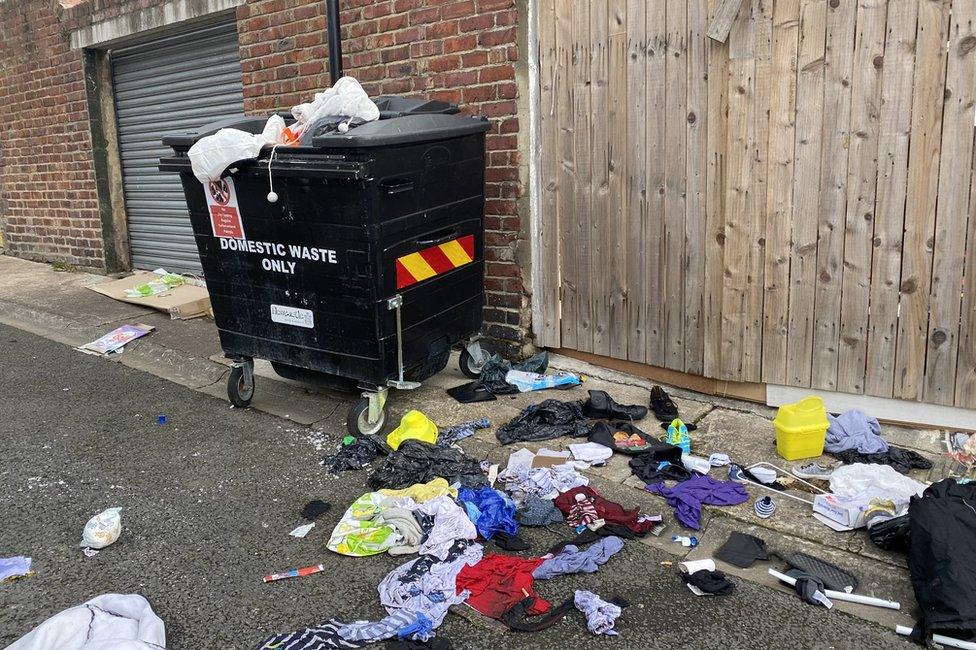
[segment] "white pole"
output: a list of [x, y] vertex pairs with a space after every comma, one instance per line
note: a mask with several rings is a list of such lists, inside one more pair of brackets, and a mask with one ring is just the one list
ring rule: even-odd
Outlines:
[[[832, 600], [851, 602], [878, 607], [891, 609], [900, 610], [900, 603], [883, 599], [856, 594], [852, 594], [830, 590], [824, 590], [825, 595]], [[769, 569], [768, 573], [781, 581], [794, 586], [796, 582], [794, 578], [779, 572], [773, 569]], [[976, 644], [974, 644], [971, 649], [976, 650]]]
[[[934, 642], [942, 645], [956, 648], [960, 648], [964, 650], [976, 650], [976, 643], [957, 639], [937, 634], [933, 634], [932, 639]], [[904, 626], [898, 625], [895, 630], [899, 635], [908, 636], [912, 633], [912, 628]]]

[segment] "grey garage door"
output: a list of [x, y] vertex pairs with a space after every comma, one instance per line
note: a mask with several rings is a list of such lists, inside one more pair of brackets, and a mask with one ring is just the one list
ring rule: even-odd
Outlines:
[[162, 267], [175, 272], [200, 272], [201, 268], [178, 175], [157, 171], [158, 159], [172, 152], [160, 143], [165, 134], [195, 128], [216, 120], [243, 114], [241, 74], [236, 27], [232, 22], [203, 28], [112, 52], [115, 103], [132, 260], [134, 267], [150, 269]]

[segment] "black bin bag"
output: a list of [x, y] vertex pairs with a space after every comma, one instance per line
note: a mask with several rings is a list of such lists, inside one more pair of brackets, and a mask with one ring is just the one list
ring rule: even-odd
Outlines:
[[913, 499], [909, 509], [910, 525], [910, 546], [908, 563], [915, 595], [922, 613], [912, 636], [917, 641], [926, 641], [935, 633], [966, 640], [976, 639], [976, 484], [960, 484], [952, 479], [944, 479], [926, 489], [921, 497]]

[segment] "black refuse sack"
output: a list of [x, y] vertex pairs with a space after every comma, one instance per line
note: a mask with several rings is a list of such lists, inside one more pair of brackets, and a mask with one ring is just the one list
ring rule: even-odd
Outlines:
[[324, 457], [322, 463], [331, 472], [337, 474], [343, 471], [360, 469], [365, 465], [371, 462], [378, 456], [390, 452], [389, 448], [380, 440], [371, 436], [365, 436], [357, 439], [353, 442], [340, 448], [337, 453]]
[[915, 641], [927, 641], [934, 632], [967, 640], [976, 637], [976, 484], [960, 484], [952, 479], [945, 479], [927, 488], [921, 497], [913, 497], [909, 509], [911, 540], [908, 558], [908, 565], [916, 598], [922, 613], [913, 633]]
[[907, 514], [877, 523], [868, 528], [869, 537], [876, 546], [886, 550], [907, 553], [909, 545], [910, 525], [910, 518]]
[[416, 483], [425, 483], [438, 477], [444, 478], [450, 483], [458, 482], [465, 486], [472, 487], [487, 485], [487, 480], [478, 461], [468, 456], [461, 451], [451, 447], [444, 448], [417, 440], [408, 439], [402, 442], [397, 450], [386, 457], [378, 468], [369, 476], [368, 483], [372, 490], [384, 488], [395, 489], [404, 489]]
[[590, 429], [588, 421], [582, 413], [580, 404], [576, 402], [566, 402], [550, 399], [529, 407], [496, 432], [496, 437], [501, 444], [510, 444], [514, 442], [537, 441], [552, 439], [565, 436], [576, 437], [585, 437]]
[[518, 389], [504, 380], [508, 371], [513, 369], [528, 372], [544, 374], [548, 367], [548, 353], [544, 351], [517, 363], [513, 364], [496, 354], [491, 356], [482, 368], [479, 379], [480, 384], [490, 392], [497, 395], [518, 393]]

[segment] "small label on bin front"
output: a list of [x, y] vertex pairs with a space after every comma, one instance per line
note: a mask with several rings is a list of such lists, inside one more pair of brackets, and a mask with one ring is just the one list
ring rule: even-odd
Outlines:
[[271, 318], [274, 322], [307, 328], [314, 328], [314, 313], [310, 310], [273, 304], [271, 304]]
[[219, 238], [246, 239], [233, 180], [228, 178], [208, 182], [205, 186], [205, 192], [214, 236]]

